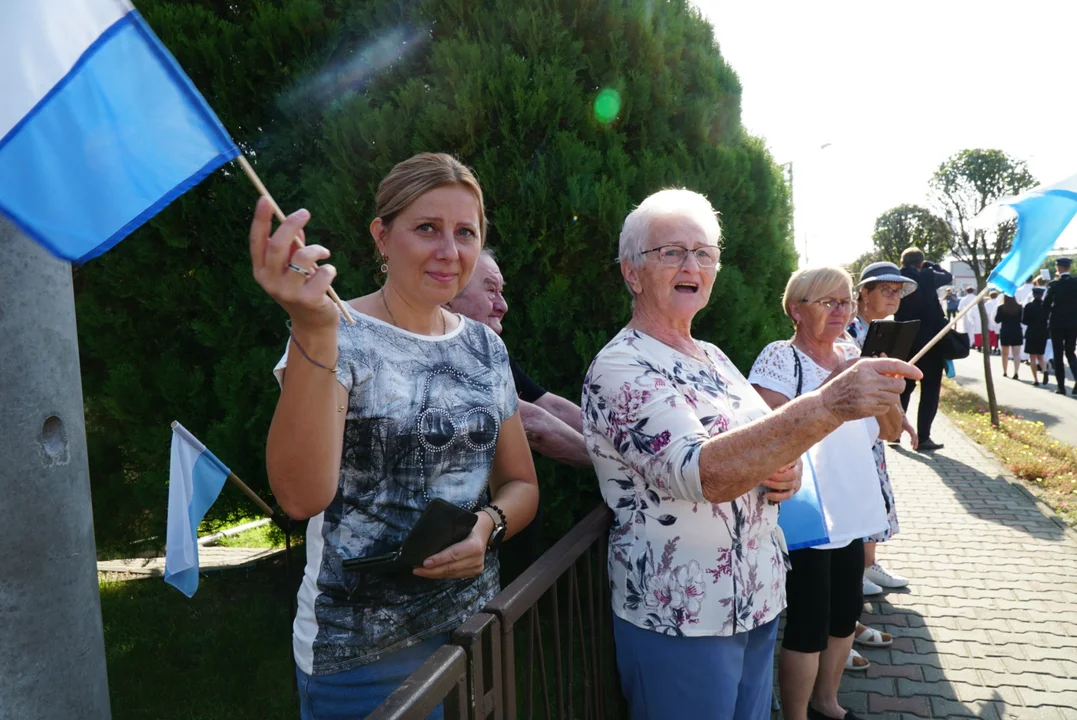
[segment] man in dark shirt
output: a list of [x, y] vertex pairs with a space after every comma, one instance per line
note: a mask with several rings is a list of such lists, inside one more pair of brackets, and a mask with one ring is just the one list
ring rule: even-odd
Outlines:
[[1055, 373], [1058, 386], [1055, 393], [1065, 395], [1065, 357], [1076, 380], [1072, 392], [1077, 396], [1077, 354], [1074, 349], [1077, 344], [1077, 280], [1070, 275], [1072, 263], [1070, 258], [1061, 257], [1056, 260], [1057, 279], [1049, 283], [1044, 302], [1044, 311], [1049, 315], [1048, 326], [1053, 349]]
[[[937, 289], [953, 282], [952, 275], [929, 262], [925, 262], [923, 251], [911, 246], [903, 252], [901, 274], [916, 281], [918, 285], [917, 290], [902, 299], [894, 319], [900, 321], [920, 320], [920, 325], [911, 350], [915, 356], [946, 324], [946, 319], [938, 297]], [[937, 412], [945, 360], [940, 346], [936, 345], [916, 365], [924, 373], [920, 385], [920, 396], [917, 420], [920, 452], [940, 449], [943, 445], [933, 441], [930, 434], [934, 418]], [[903, 409], [907, 409], [916, 382], [909, 380], [901, 397]]]
[[[578, 467], [592, 467], [582, 436], [582, 412], [578, 405], [545, 389], [531, 378], [510, 355], [510, 365], [520, 400], [519, 412], [531, 449], [554, 460]], [[445, 307], [486, 325], [499, 335], [502, 331], [502, 320], [508, 309], [503, 293], [505, 284], [492, 250], [483, 249], [468, 286]], [[499, 551], [502, 587], [506, 586], [529, 566], [538, 556], [541, 521], [541, 504], [531, 524], [502, 545]]]

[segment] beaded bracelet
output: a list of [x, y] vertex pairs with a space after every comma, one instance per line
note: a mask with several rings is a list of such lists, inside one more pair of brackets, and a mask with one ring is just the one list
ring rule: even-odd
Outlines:
[[507, 519], [505, 513], [496, 505], [491, 503], [487, 505], [484, 509], [488, 508], [492, 509], [497, 512], [500, 517], [502, 525], [507, 525]]

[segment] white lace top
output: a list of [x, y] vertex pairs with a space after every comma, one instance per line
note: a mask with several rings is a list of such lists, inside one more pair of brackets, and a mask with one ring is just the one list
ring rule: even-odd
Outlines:
[[[879, 434], [879, 423], [874, 417], [844, 424], [808, 451], [816, 473], [818, 489], [831, 542], [815, 549], [843, 547], [853, 540], [874, 535], [887, 526], [885, 505], [880, 492], [872, 447]], [[757, 358], [748, 377], [750, 383], [781, 394], [790, 399], [796, 398], [800, 378], [800, 394], [810, 392], [822, 386], [832, 371], [820, 366], [807, 354], [794, 347], [790, 341], [777, 341], [766, 346]], [[857, 357], [860, 351], [854, 344], [836, 343], [835, 348], [847, 359]], [[799, 374], [795, 357], [799, 359]]]
[[[748, 378], [749, 382], [781, 394], [792, 400], [797, 396], [798, 381], [794, 353], [799, 357], [803, 378], [800, 389], [800, 394], [805, 394], [821, 387], [832, 371], [820, 366], [807, 354], [795, 348], [790, 341], [777, 341], [766, 346], [754, 362]], [[835, 348], [844, 359], [849, 359], [859, 356], [860, 350], [853, 344], [836, 343]]]

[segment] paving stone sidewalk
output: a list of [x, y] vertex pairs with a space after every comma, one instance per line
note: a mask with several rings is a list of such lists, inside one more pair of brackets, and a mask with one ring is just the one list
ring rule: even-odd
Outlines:
[[887, 457], [895, 489], [901, 532], [893, 541], [878, 546], [879, 561], [911, 579], [910, 587], [866, 604], [866, 623], [896, 635], [892, 648], [860, 651], [873, 662], [866, 674], [845, 674], [841, 698], [847, 709], [871, 719], [954, 718], [1077, 720], [1077, 534], [940, 413], [933, 434], [946, 447], [932, 454], [917, 454], [907, 448], [888, 448]]

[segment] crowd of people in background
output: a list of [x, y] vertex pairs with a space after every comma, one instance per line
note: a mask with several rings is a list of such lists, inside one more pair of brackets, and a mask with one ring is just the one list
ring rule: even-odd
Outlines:
[[[1075, 379], [1072, 393], [1077, 396], [1077, 356], [1074, 351], [1077, 340], [1077, 279], [1071, 277], [1072, 259], [1060, 256], [1055, 262], [1056, 278], [1049, 281], [1042, 275], [1031, 278], [1010, 295], [993, 290], [981, 301], [987, 321], [987, 333], [983, 331], [983, 321], [977, 308], [972, 309], [961, 318], [962, 330], [968, 334], [972, 347], [981, 352], [1001, 355], [1003, 376], [1019, 381], [1021, 366], [1028, 361], [1034, 386], [1050, 386], [1049, 363], [1053, 368], [1056, 394], [1067, 395], [1065, 370], [1067, 362]], [[956, 289], [948, 288], [941, 302], [949, 319], [977, 301], [977, 290], [969, 285], [959, 300]]]
[[[537, 558], [542, 503], [531, 452], [595, 471], [595, 481], [613, 516], [607, 550], [618, 674], [633, 719], [695, 716], [769, 719], [773, 698], [773, 661], [780, 615], [787, 618], [779, 655], [778, 687], [786, 720], [859, 720], [837, 701], [841, 676], [870, 666], [853, 646], [887, 647], [895, 638], [860, 622], [864, 597], [910, 583], [880, 561], [878, 546], [899, 534], [898, 503], [886, 467], [886, 448], [908, 433], [914, 451], [941, 449], [931, 436], [946, 356], [927, 343], [976, 298], [974, 289], [938, 295], [954, 279], [913, 247], [896, 263], [869, 264], [855, 281], [842, 267], [803, 268], [790, 276], [780, 303], [794, 334], [761, 349], [746, 378], [716, 345], [693, 335], [693, 319], [709, 302], [721, 264], [721, 231], [716, 211], [705, 197], [686, 189], [663, 190], [644, 199], [625, 219], [616, 250], [633, 312], [583, 374], [580, 404], [545, 390], [509, 353], [502, 338], [507, 282], [486, 239], [484, 196], [474, 173], [449, 155], [423, 153], [398, 164], [379, 185], [370, 233], [384, 279], [378, 291], [349, 301], [355, 324], [343, 319], [325, 295], [335, 275], [324, 247], [296, 243], [311, 215], [298, 210], [272, 232], [270, 205], [260, 201], [251, 226], [250, 243], [255, 279], [290, 315], [287, 349], [274, 371], [282, 390], [267, 442], [267, 470], [276, 499], [293, 518], [308, 518], [307, 559], [292, 634], [303, 720], [365, 716], [466, 620]], [[1027, 300], [1004, 296], [987, 312], [998, 328], [980, 332], [974, 312], [964, 317], [976, 345], [989, 353], [996, 341], [1017, 378], [1022, 346], [1031, 359], [1036, 384], [1048, 336], [1076, 370], [1077, 286], [1063, 257], [1051, 286], [1030, 285]], [[393, 554], [434, 501], [446, 501], [473, 518], [467, 537], [400, 573], [348, 570], [357, 562]], [[807, 456], [819, 488], [827, 538], [789, 549], [778, 519], [783, 505], [801, 488]], [[914, 366], [895, 358], [861, 358], [870, 323], [888, 318], [920, 321], [912, 352], [927, 350]], [[920, 388], [915, 428], [905, 414], [917, 382]]]

